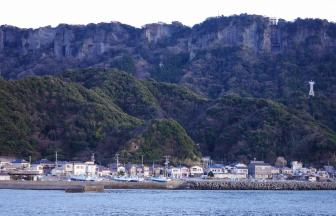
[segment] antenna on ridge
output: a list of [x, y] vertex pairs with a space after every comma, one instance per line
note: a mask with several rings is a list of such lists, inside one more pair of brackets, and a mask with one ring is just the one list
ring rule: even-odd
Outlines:
[[314, 85], [316, 83], [312, 80], [310, 81], [309, 82], [310, 87], [309, 96], [315, 97], [313, 96], [315, 96], [314, 91]]

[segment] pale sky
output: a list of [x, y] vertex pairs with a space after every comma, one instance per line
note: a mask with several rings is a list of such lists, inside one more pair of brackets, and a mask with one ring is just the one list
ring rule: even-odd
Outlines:
[[49, 25], [56, 26], [60, 23], [75, 24], [82, 24], [117, 21], [138, 27], [148, 23], [154, 23], [160, 21], [168, 23], [172, 21], [179, 21], [186, 25], [191, 26], [201, 22], [208, 17], [220, 15], [229, 16], [229, 15], [245, 13], [263, 15], [272, 17], [283, 18], [290, 21], [298, 17], [305, 18], [320, 18], [335, 22], [336, 20], [336, 0], [132, 0], [28, 0], [0, 0], [0, 25], [5, 24], [28, 28], [35, 28]]

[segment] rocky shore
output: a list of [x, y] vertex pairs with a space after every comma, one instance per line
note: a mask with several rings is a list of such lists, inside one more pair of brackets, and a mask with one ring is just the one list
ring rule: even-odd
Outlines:
[[188, 181], [188, 188], [195, 190], [336, 190], [336, 182], [315, 182], [293, 181], [268, 181], [264, 182], [242, 181], [233, 182], [231, 181], [218, 181], [213, 180], [209, 181]]

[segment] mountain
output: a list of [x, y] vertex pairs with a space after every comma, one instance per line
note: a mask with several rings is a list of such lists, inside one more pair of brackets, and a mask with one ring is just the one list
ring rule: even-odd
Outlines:
[[[242, 14], [228, 17], [214, 17], [192, 27], [185, 26], [179, 22], [150, 24], [137, 28], [116, 22], [74, 26], [62, 24], [54, 28], [24, 29], [8, 26], [0, 26], [0, 72], [4, 79], [2, 82], [16, 83], [27, 82], [26, 76], [51, 75], [67, 85], [75, 85], [98, 96], [102, 100], [139, 124], [132, 124], [135, 129], [124, 129], [122, 138], [104, 157], [130, 145], [130, 140], [145, 136], [151, 124], [162, 120], [166, 125], [170, 121], [174, 121], [182, 127], [201, 153], [225, 160], [260, 158], [270, 161], [277, 155], [284, 155], [290, 158], [309, 162], [326, 161], [335, 161], [336, 102], [336, 24], [325, 20], [313, 19], [300, 19], [290, 22], [281, 19], [277, 20], [255, 15]], [[315, 80], [315, 97], [308, 97], [308, 80]], [[110, 71], [112, 67], [126, 72]], [[192, 152], [189, 156], [198, 154]]]
[[164, 155], [171, 155], [174, 163], [190, 164], [199, 160], [201, 153], [220, 159], [231, 161], [244, 161], [256, 157], [271, 161], [281, 154], [291, 159], [299, 159], [309, 162], [321, 162], [332, 161], [336, 147], [336, 133], [313, 118], [309, 113], [290, 109], [282, 104], [266, 99], [260, 99], [236, 96], [226, 96], [219, 99], [208, 99], [187, 88], [176, 84], [162, 83], [151, 80], [142, 81], [129, 74], [115, 70], [86, 69], [68, 71], [55, 77], [36, 77], [13, 81], [1, 80], [0, 91], [0, 120], [5, 123], [0, 128], [1, 141], [0, 154], [32, 155], [36, 157], [52, 157], [56, 149], [64, 159], [82, 159], [89, 156], [90, 152], [95, 152], [99, 161], [106, 163], [111, 161], [115, 153], [119, 152], [124, 160], [139, 160], [143, 154], [147, 162], [162, 160]]
[[[52, 158], [55, 150], [59, 152], [60, 157], [66, 159], [84, 159], [92, 152], [96, 152], [100, 160], [110, 160], [117, 151], [121, 151], [126, 143], [135, 135], [140, 136], [137, 131], [146, 126], [143, 120], [129, 115], [111, 101], [109, 97], [100, 91], [91, 90], [73, 82], [67, 82], [57, 77], [44, 77], [42, 78], [28, 78], [18, 81], [10, 81], [0, 80], [0, 151], [1, 156], [5, 154], [27, 156], [31, 155], [35, 158], [42, 157], [48, 157]], [[193, 141], [179, 124], [172, 120], [166, 121], [162, 120], [157, 123], [162, 128], [172, 129], [177, 138], [167, 136], [163, 133], [156, 136], [156, 141], [146, 140], [146, 145], [158, 145], [158, 140], [169, 139], [165, 143], [167, 148], [151, 158], [157, 160], [170, 153], [170, 146], [178, 153], [171, 156], [178, 156], [180, 160], [197, 160], [199, 154]], [[155, 133], [154, 129], [143, 131], [144, 134]], [[174, 146], [176, 141], [179, 146]], [[158, 150], [161, 146], [155, 146]]]

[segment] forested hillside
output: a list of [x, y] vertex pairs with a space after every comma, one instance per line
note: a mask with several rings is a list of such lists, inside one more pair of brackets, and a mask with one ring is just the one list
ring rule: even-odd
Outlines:
[[[269, 161], [280, 155], [309, 162], [336, 162], [335, 132], [336, 128], [336, 24], [325, 20], [313, 19], [300, 19], [290, 22], [280, 19], [276, 21], [262, 16], [242, 14], [228, 17], [214, 17], [192, 27], [186, 26], [178, 22], [150, 24], [137, 28], [116, 22], [110, 23], [91, 24], [84, 26], [61, 25], [54, 28], [24, 29], [8, 26], [0, 26], [0, 71], [2, 76], [0, 97], [0, 135], [1, 154], [16, 154], [48, 156], [56, 149], [61, 149], [65, 158], [81, 158], [94, 151], [102, 161], [110, 161], [116, 152], [123, 152], [126, 157], [137, 158], [142, 154], [147, 155], [148, 160], [160, 159], [164, 154], [172, 154], [184, 161], [197, 160], [201, 154], [212, 156], [217, 159], [230, 161], [239, 160], [246, 161], [255, 157]], [[308, 97], [310, 79], [315, 81], [315, 97]], [[154, 153], [148, 152], [153, 147]]]

